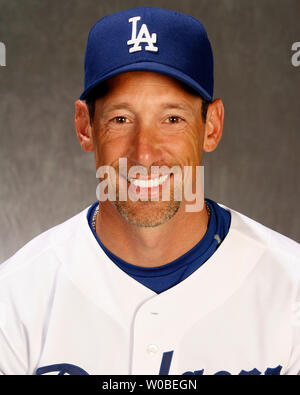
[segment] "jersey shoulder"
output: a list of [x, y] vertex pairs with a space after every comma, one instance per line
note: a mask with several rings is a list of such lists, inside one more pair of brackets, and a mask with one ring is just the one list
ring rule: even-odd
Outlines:
[[274, 270], [276, 265], [283, 267], [294, 276], [300, 277], [300, 244], [276, 231], [269, 228], [245, 215], [223, 205], [220, 205], [231, 212], [232, 219], [231, 228], [235, 228], [237, 230], [252, 243], [254, 248], [258, 244], [264, 248], [266, 260], [268, 256], [272, 260]]
[[284, 235], [252, 219], [247, 216], [236, 211], [229, 209], [235, 212], [248, 227], [248, 231], [251, 230], [260, 238], [271, 248], [294, 255], [300, 257], [300, 244]]
[[80, 227], [80, 223], [86, 215], [88, 208], [83, 210], [83, 211], [62, 223], [38, 235], [27, 243], [8, 259], [0, 265], [0, 284], [3, 279], [22, 271], [25, 269], [30, 271], [30, 267], [34, 268], [37, 264], [45, 269], [47, 267], [59, 264], [59, 259], [56, 253], [57, 247], [67, 242], [76, 235]]

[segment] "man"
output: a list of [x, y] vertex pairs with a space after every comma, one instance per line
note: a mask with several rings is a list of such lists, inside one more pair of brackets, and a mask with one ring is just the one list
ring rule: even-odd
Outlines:
[[224, 114], [223, 101], [213, 98], [213, 60], [210, 44], [202, 24], [190, 16], [158, 8], [142, 7], [107, 16], [98, 22], [90, 31], [85, 58], [85, 90], [76, 104], [75, 125], [78, 138], [83, 150], [94, 153], [99, 184], [97, 202], [73, 218], [35, 238], [1, 266], [0, 278], [0, 369], [3, 374], [177, 374], [181, 375], [232, 374], [267, 375], [294, 374], [300, 372], [299, 245], [235, 211], [204, 198], [200, 187], [202, 154], [215, 150], [221, 138]]

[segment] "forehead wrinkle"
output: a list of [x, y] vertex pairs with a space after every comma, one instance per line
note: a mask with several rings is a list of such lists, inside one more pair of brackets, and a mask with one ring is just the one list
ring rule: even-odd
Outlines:
[[[119, 97], [120, 103], [115, 103], [116, 107], [112, 102], [112, 109], [127, 108], [132, 109], [131, 103], [132, 95], [134, 95], [138, 102], [148, 98], [150, 101], [153, 94], [153, 87], [154, 89], [154, 96], [159, 96], [161, 100], [160, 106], [164, 108], [170, 108], [186, 110], [194, 109], [195, 100], [201, 104], [202, 102], [201, 98], [192, 94], [186, 90], [185, 85], [170, 77], [157, 73], [137, 71], [133, 72], [129, 72], [114, 76], [107, 81], [108, 93], [108, 97], [116, 92], [122, 92], [123, 98]], [[110, 104], [107, 104], [110, 110]]]
[[112, 111], [120, 109], [127, 109], [127, 108], [131, 110], [133, 109], [133, 106], [128, 102], [123, 102], [119, 103], [113, 103], [105, 105], [104, 103], [104, 111]]
[[[171, 102], [161, 103], [158, 107], [162, 110], [174, 110], [178, 109], [179, 110], [186, 111], [194, 110], [194, 105], [184, 102]], [[104, 103], [103, 112], [108, 112], [116, 110], [127, 109], [133, 112], [134, 112], [135, 109], [131, 102], [123, 101], [125, 102], [105, 104]]]
[[186, 111], [189, 110], [193, 109], [193, 105], [190, 104], [185, 102], [179, 103], [175, 102], [171, 102], [163, 103], [161, 106], [162, 109], [177, 109]]

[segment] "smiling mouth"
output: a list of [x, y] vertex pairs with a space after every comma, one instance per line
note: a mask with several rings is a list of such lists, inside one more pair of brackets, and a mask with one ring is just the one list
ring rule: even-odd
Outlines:
[[170, 176], [170, 174], [169, 174], [151, 179], [145, 180], [147, 179], [135, 178], [127, 178], [127, 180], [130, 184], [140, 188], [148, 188], [146, 189], [158, 187], [164, 184]]

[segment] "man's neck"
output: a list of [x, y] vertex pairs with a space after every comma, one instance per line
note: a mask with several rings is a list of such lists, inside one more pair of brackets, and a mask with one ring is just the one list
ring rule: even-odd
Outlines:
[[184, 206], [180, 207], [177, 213], [168, 221], [165, 224], [154, 227], [139, 227], [128, 222], [120, 215], [115, 207], [109, 202], [101, 203], [96, 222], [96, 231], [99, 238], [105, 247], [114, 254], [123, 260], [134, 265], [144, 267], [157, 267], [168, 263], [178, 258], [195, 246], [205, 235], [209, 218], [205, 205], [202, 211], [195, 213], [189, 213], [184, 211]]

